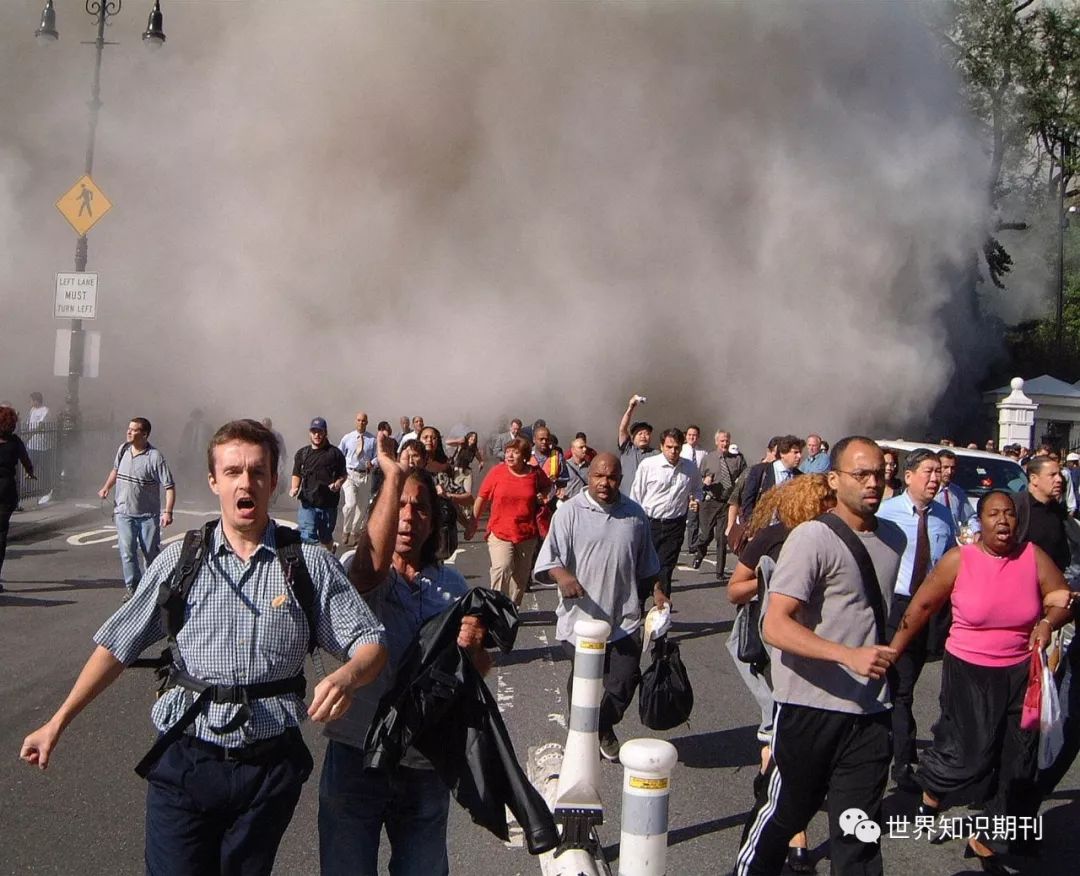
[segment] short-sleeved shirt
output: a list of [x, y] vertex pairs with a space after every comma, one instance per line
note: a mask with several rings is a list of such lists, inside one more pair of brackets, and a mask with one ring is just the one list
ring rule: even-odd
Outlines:
[[114, 459], [114, 468], [117, 472], [115, 491], [115, 511], [119, 514], [136, 517], [157, 516], [160, 512], [160, 490], [174, 488], [173, 478], [163, 455], [149, 443], [143, 452], [135, 454], [134, 447], [126, 442], [118, 450]]
[[580, 619], [604, 620], [612, 626], [612, 641], [633, 633], [641, 624], [641, 605], [637, 590], [637, 581], [657, 575], [660, 565], [651, 539], [648, 519], [639, 505], [620, 494], [616, 502], [607, 507], [593, 499], [586, 490], [559, 507], [552, 520], [551, 527], [538, 556], [535, 571], [538, 578], [550, 579], [550, 569], [561, 567], [575, 575], [587, 595], [583, 598], [566, 600], [560, 597], [556, 613], [556, 638], [576, 644], [573, 626]]
[[328, 489], [331, 483], [345, 477], [346, 473], [345, 457], [337, 447], [327, 443], [317, 449], [310, 445], [300, 448], [294, 456], [293, 476], [301, 478], [300, 498], [303, 504], [320, 508], [336, 508], [339, 500], [339, 494]]
[[[392, 567], [385, 582], [363, 595], [363, 599], [384, 627], [389, 656], [387, 662], [380, 674], [372, 683], [359, 689], [354, 696], [352, 705], [345, 715], [326, 726], [325, 735], [329, 738], [362, 749], [371, 722], [381, 697], [392, 689], [404, 654], [416, 638], [423, 623], [445, 611], [469, 591], [469, 586], [460, 572], [450, 566], [440, 564], [425, 567], [411, 584]], [[430, 768], [430, 762], [410, 749], [401, 763], [405, 766]]]
[[[188, 600], [187, 618], [176, 639], [184, 669], [194, 677], [213, 684], [247, 684], [291, 678], [303, 671], [310, 633], [308, 618], [285, 578], [275, 544], [275, 525], [271, 520], [258, 547], [246, 563], [234, 552], [219, 525], [213, 532], [209, 553], [192, 585]], [[346, 660], [363, 644], [384, 644], [383, 628], [346, 577], [336, 558], [319, 546], [300, 546], [315, 589], [316, 638], [319, 646], [339, 659]], [[94, 641], [109, 650], [117, 660], [127, 665], [165, 635], [157, 602], [159, 586], [172, 572], [180, 558], [182, 544], [178, 541], [165, 548], [148, 568], [136, 592], [94, 635]], [[252, 716], [238, 731], [217, 735], [210, 727], [226, 725], [240, 707], [227, 703], [210, 703], [192, 726], [195, 737], [230, 748], [275, 736], [307, 719], [306, 707], [300, 697], [289, 694], [250, 701]], [[195, 694], [179, 686], [167, 690], [154, 704], [151, 715], [154, 724], [162, 733], [175, 724], [194, 700]]]
[[[849, 549], [831, 529], [820, 521], [810, 521], [797, 526], [786, 539], [769, 586], [770, 593], [792, 597], [802, 603], [795, 614], [795, 620], [824, 639], [854, 648], [877, 644], [876, 621], [856, 562]], [[772, 666], [774, 701], [846, 713], [868, 714], [890, 709], [891, 701], [886, 681], [862, 678], [838, 663], [802, 657], [774, 648]], [[906, 539], [897, 525], [879, 518], [875, 532], [855, 532], [872, 559], [884, 605], [888, 607]]]
[[622, 474], [620, 489], [623, 495], [629, 498], [639, 464], [644, 459], [660, 452], [651, 448], [642, 450], [634, 446], [632, 438], [619, 446], [619, 452]]
[[774, 561], [778, 560], [781, 549], [791, 530], [781, 523], [776, 523], [766, 527], [756, 534], [745, 547], [738, 561], [751, 569], [755, 569], [763, 556], [770, 556]]
[[538, 536], [538, 530], [536, 518], [540, 505], [536, 494], [548, 495], [552, 484], [543, 471], [531, 467], [524, 475], [517, 475], [504, 463], [494, 467], [485, 478], [478, 495], [491, 503], [487, 532], [499, 539], [517, 544]]
[[581, 466], [572, 459], [566, 460], [567, 476], [565, 490], [567, 499], [572, 498], [587, 489], [589, 480], [589, 468], [590, 462], [587, 457]]

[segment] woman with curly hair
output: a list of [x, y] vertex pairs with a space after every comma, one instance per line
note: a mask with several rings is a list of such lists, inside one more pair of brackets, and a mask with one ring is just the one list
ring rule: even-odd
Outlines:
[[[0, 407], [0, 572], [2, 572], [6, 551], [10, 519], [19, 501], [16, 477], [16, 466], [21, 463], [28, 477], [35, 480], [33, 466], [22, 439], [14, 433], [18, 420], [16, 411], [11, 406], [4, 405]], [[5, 588], [0, 583], [0, 593]]]
[[[741, 610], [759, 594], [758, 567], [763, 558], [774, 564], [786, 539], [796, 526], [819, 516], [835, 506], [835, 495], [829, 486], [826, 474], [809, 474], [788, 481], [767, 491], [759, 500], [752, 515], [748, 530], [750, 540], [741, 555], [727, 586], [728, 599]], [[758, 730], [758, 740], [762, 743], [760, 772], [754, 781], [755, 795], [763, 791], [763, 778], [770, 761], [773, 706], [771, 686], [768, 680], [768, 666], [752, 668], [738, 659], [734, 650], [736, 667], [761, 709], [762, 720]], [[791, 870], [798, 873], [813, 873], [815, 868], [810, 860], [805, 831], [800, 831], [789, 842], [788, 863]]]

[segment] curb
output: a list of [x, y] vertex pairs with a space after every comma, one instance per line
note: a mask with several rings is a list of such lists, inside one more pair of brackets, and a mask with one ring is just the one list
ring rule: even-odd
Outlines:
[[42, 540], [67, 527], [93, 522], [101, 519], [100, 508], [75, 508], [71, 513], [55, 515], [39, 521], [34, 521], [24, 524], [20, 523], [17, 515], [13, 515], [11, 526], [11, 543]]

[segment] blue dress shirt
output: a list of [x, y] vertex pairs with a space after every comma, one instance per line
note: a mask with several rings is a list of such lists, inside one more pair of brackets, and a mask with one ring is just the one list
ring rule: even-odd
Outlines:
[[[911, 596], [910, 588], [917, 542], [919, 516], [915, 504], [906, 490], [900, 494], [882, 502], [877, 513], [878, 518], [895, 522], [903, 531], [907, 539], [907, 544], [900, 562], [894, 592], [896, 596]], [[930, 543], [930, 569], [932, 569], [947, 551], [956, 544], [953, 521], [943, 505], [932, 501], [929, 506], [927, 524]]]

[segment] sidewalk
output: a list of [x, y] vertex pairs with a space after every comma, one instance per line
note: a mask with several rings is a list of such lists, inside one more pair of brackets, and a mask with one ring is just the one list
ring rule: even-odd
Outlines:
[[25, 542], [42, 540], [66, 528], [81, 525], [93, 525], [99, 523], [103, 526], [111, 525], [111, 502], [104, 509], [100, 499], [95, 498], [57, 500], [41, 505], [36, 498], [23, 499], [21, 503], [22, 511], [17, 511], [11, 518], [11, 542]]

